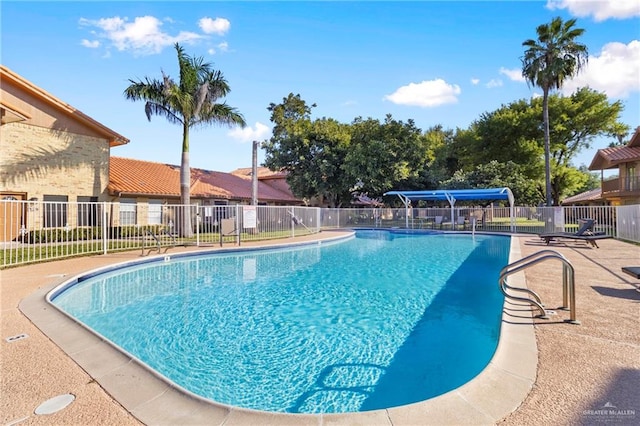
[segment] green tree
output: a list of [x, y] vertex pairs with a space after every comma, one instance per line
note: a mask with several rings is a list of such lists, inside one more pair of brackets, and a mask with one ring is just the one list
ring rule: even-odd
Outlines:
[[[549, 111], [555, 118], [549, 130], [552, 141], [550, 146], [551, 160], [560, 166], [569, 166], [577, 154], [584, 149], [589, 149], [595, 138], [602, 137], [618, 138], [619, 134], [626, 134], [630, 129], [628, 125], [618, 121], [624, 107], [621, 101], [609, 102], [605, 94], [586, 87], [578, 90], [568, 97], [562, 96], [550, 96], [548, 105]], [[539, 98], [532, 101], [532, 104], [538, 111], [541, 107]]]
[[528, 83], [541, 88], [543, 92], [543, 110], [545, 169], [545, 190], [547, 207], [552, 205], [550, 161], [550, 141], [548, 100], [551, 89], [560, 89], [565, 81], [576, 75], [588, 60], [588, 48], [575, 40], [584, 33], [584, 29], [574, 28], [576, 20], [572, 19], [565, 22], [559, 17], [555, 17], [549, 24], [543, 24], [537, 27], [537, 40], [529, 39], [522, 43], [526, 48], [522, 62], [522, 74], [526, 79]]
[[[230, 88], [221, 71], [213, 69], [211, 64], [204, 61], [203, 57], [190, 57], [177, 42], [175, 46], [179, 68], [179, 79], [177, 83], [162, 71], [162, 79], [129, 80], [130, 84], [124, 91], [124, 96], [131, 101], [145, 100], [145, 112], [149, 122], [153, 115], [163, 116], [171, 123], [181, 125], [183, 129], [180, 180], [181, 203], [187, 207], [190, 203], [190, 181], [189, 136], [190, 129], [198, 126], [218, 124], [230, 126], [238, 125], [244, 127], [246, 123], [243, 117], [236, 109], [218, 101], [230, 92]], [[192, 235], [191, 216], [186, 211], [179, 226], [181, 235], [188, 236]]]
[[[467, 172], [473, 170], [479, 165], [495, 160], [501, 163], [513, 162], [519, 166], [519, 172], [527, 178], [540, 183], [543, 195], [545, 193], [542, 161], [544, 130], [538, 125], [543, 106], [542, 98], [535, 98], [530, 101], [520, 100], [504, 105], [495, 111], [482, 114], [480, 118], [472, 123], [467, 131], [456, 134], [455, 138], [461, 160], [460, 168]], [[578, 153], [590, 147], [596, 137], [614, 137], [629, 130], [628, 126], [618, 121], [624, 106], [620, 101], [609, 102], [605, 94], [583, 87], [568, 97], [555, 94], [549, 96], [548, 105], [550, 113], [555, 117], [549, 130], [552, 142], [550, 146], [550, 161], [553, 167], [553, 172], [550, 177], [552, 189], [551, 194], [554, 204], [558, 204], [563, 194], [570, 192], [575, 180], [569, 178], [567, 168], [575, 169], [574, 161]]]
[[540, 160], [544, 150], [540, 145], [543, 134], [539, 124], [539, 112], [535, 107], [525, 100], [517, 100], [494, 111], [482, 113], [478, 120], [472, 122], [467, 132], [458, 137], [462, 137], [462, 143], [458, 142], [457, 145], [463, 145], [463, 168], [468, 171], [473, 169], [477, 166], [495, 160], [501, 163], [513, 162], [521, 167], [521, 172], [529, 179], [542, 179]]
[[560, 200], [571, 194], [577, 193], [579, 188], [584, 187], [588, 180], [588, 175], [579, 171], [578, 169], [572, 167], [562, 166], [557, 166], [554, 178], [552, 184], [553, 198], [559, 200]]
[[441, 183], [441, 186], [446, 189], [491, 188], [500, 187], [509, 187], [513, 193], [516, 204], [521, 205], [536, 205], [543, 200], [543, 195], [541, 189], [536, 181], [527, 178], [521, 171], [522, 167], [511, 161], [503, 163], [494, 160], [484, 164], [480, 164], [470, 171], [466, 171], [459, 170], [449, 179]]
[[387, 115], [383, 123], [371, 118], [364, 120], [360, 117], [355, 119], [351, 124], [351, 143], [345, 159], [344, 167], [348, 174], [351, 182], [356, 182], [359, 190], [374, 198], [380, 197], [385, 192], [397, 186], [405, 187], [408, 182], [417, 179], [420, 171], [433, 155], [428, 148], [429, 141], [415, 125], [413, 121], [404, 122], [393, 119], [391, 115]]
[[274, 124], [271, 139], [262, 143], [266, 153], [264, 165], [273, 170], [285, 170], [287, 174], [287, 181], [292, 191], [297, 197], [309, 199], [316, 198], [327, 202], [332, 206], [339, 206], [350, 201], [351, 192], [356, 182], [349, 182], [343, 166], [350, 141], [349, 126], [332, 119], [323, 118], [315, 121], [311, 121], [311, 109], [315, 104], [310, 107], [297, 95], [289, 94], [281, 104], [270, 104], [271, 120]]
[[457, 140], [455, 135], [459, 135], [462, 129], [457, 129], [454, 135], [454, 131], [449, 129], [445, 130], [441, 125], [436, 125], [431, 127], [424, 132], [422, 137], [423, 143], [422, 164], [417, 166], [417, 171], [408, 179], [402, 182], [402, 188], [419, 190], [430, 189], [438, 189], [441, 182], [451, 177], [461, 166], [462, 162], [460, 148], [454, 142]]
[[584, 182], [573, 190], [572, 191], [568, 190], [564, 192], [566, 197], [571, 196], [594, 189], [600, 188], [601, 184], [600, 178], [598, 174], [593, 172], [589, 171], [587, 166], [581, 165], [577, 170], [584, 175]]
[[[570, 97], [554, 96], [549, 97], [549, 110], [555, 118], [549, 130], [551, 136], [550, 157], [554, 170], [551, 176], [552, 198], [554, 205], [559, 205], [560, 200], [588, 184], [590, 180], [588, 174], [578, 170], [572, 162], [577, 154], [584, 149], [589, 148], [596, 137], [616, 137], [629, 131], [629, 126], [618, 121], [624, 105], [619, 101], [609, 103], [606, 95], [588, 88], [582, 88], [575, 92]], [[540, 109], [540, 100], [533, 100], [533, 105]]]

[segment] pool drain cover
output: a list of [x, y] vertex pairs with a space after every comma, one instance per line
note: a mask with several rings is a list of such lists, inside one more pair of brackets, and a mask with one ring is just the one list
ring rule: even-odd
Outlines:
[[75, 400], [75, 396], [72, 394], [63, 394], [52, 398], [44, 402], [37, 407], [34, 412], [37, 415], [45, 415], [52, 414], [66, 408], [69, 404]]

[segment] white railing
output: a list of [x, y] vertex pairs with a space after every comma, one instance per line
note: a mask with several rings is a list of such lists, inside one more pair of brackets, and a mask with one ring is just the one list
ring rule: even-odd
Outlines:
[[627, 206], [621, 206], [616, 208], [616, 232], [615, 236], [620, 239], [633, 242], [640, 243], [640, 205], [629, 205]]
[[2, 200], [0, 204], [0, 268], [22, 264], [75, 256], [139, 249], [143, 255], [164, 251], [175, 245], [207, 245], [240, 244], [245, 242], [298, 236], [320, 232], [320, 209], [307, 207], [282, 207], [237, 205], [227, 206], [173, 205], [169, 204], [157, 205], [149, 203], [65, 202]]
[[595, 231], [603, 232], [623, 240], [640, 243], [640, 205], [613, 207], [606, 206], [588, 207], [515, 207], [513, 221], [510, 207], [480, 207], [382, 208], [318, 208], [294, 206], [194, 205], [154, 204], [150, 203], [68, 202], [1, 200], [0, 205], [0, 268], [16, 265], [53, 259], [91, 254], [102, 254], [125, 250], [140, 250], [144, 255], [165, 250], [176, 245], [236, 245], [252, 241], [299, 236], [318, 232], [322, 229], [351, 228], [398, 228], [466, 231], [509, 232], [537, 234], [550, 231], [574, 232], [578, 229], [580, 218], [595, 218]]
[[[639, 241], [636, 230], [632, 224], [638, 224], [637, 213], [635, 219], [632, 212], [637, 212], [638, 206], [616, 207], [605, 206], [583, 207], [514, 207], [513, 225], [510, 207], [489, 207], [469, 207], [409, 208], [369, 208], [347, 209], [321, 209], [322, 228], [361, 227], [388, 228], [393, 227], [417, 229], [460, 230], [471, 230], [475, 222], [475, 229], [485, 231], [495, 232], [540, 233], [553, 231], [574, 232], [579, 228], [579, 219], [590, 218], [595, 220], [594, 231], [604, 232], [615, 237], [631, 241]], [[619, 209], [626, 209], [633, 207], [637, 209], [630, 208], [624, 223], [618, 223], [620, 216]], [[617, 235], [626, 225], [630, 228], [624, 235]]]

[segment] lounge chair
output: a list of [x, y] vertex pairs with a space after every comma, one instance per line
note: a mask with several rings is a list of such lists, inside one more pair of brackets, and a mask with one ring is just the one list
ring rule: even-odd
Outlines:
[[640, 266], [634, 267], [630, 266], [628, 267], [622, 267], [622, 272], [623, 272], [636, 278], [636, 279], [640, 279]]
[[592, 246], [599, 249], [596, 240], [611, 238], [613, 237], [601, 232], [593, 232], [593, 226], [595, 223], [595, 219], [581, 219], [582, 224], [578, 230], [574, 233], [566, 232], [556, 232], [539, 234], [539, 237], [544, 240], [548, 246], [552, 240], [567, 239], [584, 241]]

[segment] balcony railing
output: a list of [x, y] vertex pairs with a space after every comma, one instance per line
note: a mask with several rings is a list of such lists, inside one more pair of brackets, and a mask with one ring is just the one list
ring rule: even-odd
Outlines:
[[637, 192], [640, 193], [640, 176], [630, 176], [622, 179], [620, 178], [615, 178], [607, 180], [602, 182], [602, 194], [615, 192], [624, 193], [633, 193]]

